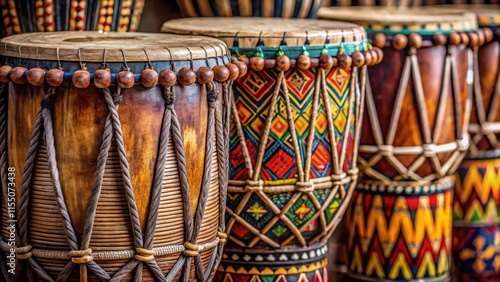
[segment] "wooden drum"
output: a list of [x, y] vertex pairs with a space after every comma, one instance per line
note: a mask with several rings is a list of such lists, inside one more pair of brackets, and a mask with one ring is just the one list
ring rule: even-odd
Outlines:
[[17, 35], [2, 39], [0, 52], [7, 60], [0, 69], [1, 91], [1, 138], [6, 136], [8, 160], [2, 155], [1, 162], [2, 174], [9, 172], [9, 181], [2, 177], [2, 186], [16, 187], [16, 210], [3, 211], [3, 250], [7, 256], [11, 247], [7, 246], [11, 213], [17, 220], [15, 234], [17, 240], [15, 252], [18, 267], [14, 276], [10, 275], [5, 279], [17, 281], [207, 281], [215, 273], [225, 240], [224, 210], [227, 185], [228, 140], [230, 81], [239, 73], [230, 62], [229, 51], [223, 42], [211, 38], [135, 33], [61, 32]]
[[163, 31], [215, 36], [225, 41], [231, 47], [235, 62], [248, 68], [248, 72], [234, 83], [234, 95], [230, 133], [230, 167], [227, 206], [227, 227], [229, 239], [215, 280], [220, 281], [295, 281], [326, 281], [326, 242], [337, 226], [351, 197], [357, 178], [356, 158], [365, 85], [366, 66], [377, 63], [380, 54], [367, 45], [365, 30], [356, 24], [325, 21], [243, 18], [237, 19], [203, 19], [173, 20], [164, 24]]
[[21, 1], [5, 0], [0, 2], [0, 10], [2, 14], [2, 19], [0, 22], [0, 35], [5, 36], [27, 32], [77, 31], [84, 30], [121, 31], [135, 31], [138, 26], [145, 2], [145, 0], [137, 0], [133, 1], [125, 0], [104, 0], [100, 1], [90, 0], [69, 0], [65, 1], [43, 0], [25, 0]]
[[186, 17], [269, 17], [292, 18], [316, 18], [318, 10], [321, 6], [323, 0], [243, 0], [219, 0], [215, 1], [211, 0], [176, 0], [182, 15]]
[[469, 146], [470, 141], [467, 132], [471, 107], [472, 69], [472, 54], [466, 45], [479, 46], [476, 17], [471, 14], [454, 13], [450, 15], [428, 11], [376, 8], [356, 8], [344, 9], [326, 8], [319, 13], [322, 18], [350, 20], [365, 26], [373, 44], [384, 50], [384, 58], [379, 65], [369, 68], [369, 84], [366, 95], [366, 106], [361, 137], [358, 162], [362, 176], [346, 215], [348, 242], [348, 274], [352, 277], [367, 281], [441, 281], [448, 278], [451, 264], [452, 218], [452, 192], [455, 172]]
[[500, 41], [500, 6], [482, 6], [471, 5], [454, 7], [446, 6], [429, 7], [429, 9], [439, 9], [446, 11], [452, 8], [465, 10], [473, 12], [477, 15], [478, 23], [481, 28], [478, 39], [485, 44], [479, 47], [475, 45], [471, 48], [474, 54], [474, 67], [473, 104], [469, 130], [471, 137], [471, 146], [468, 154], [458, 169], [453, 201], [453, 258], [456, 275], [459, 281], [500, 281], [500, 275]]

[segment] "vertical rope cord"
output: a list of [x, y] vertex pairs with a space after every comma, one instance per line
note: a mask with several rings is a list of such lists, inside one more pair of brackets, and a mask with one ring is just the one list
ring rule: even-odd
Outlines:
[[[357, 67], [352, 67], [351, 74], [350, 90], [349, 95], [348, 115], [344, 132], [343, 137], [339, 163], [342, 170], [346, 156], [346, 154], [350, 130], [350, 126], [354, 112], [354, 103], [356, 95], [356, 83], [352, 83], [357, 81], [357, 77], [358, 69]], [[342, 195], [342, 199], [344, 195], [344, 188], [339, 190], [341, 197]], [[356, 162], [355, 158], [353, 161]]]
[[287, 81], [283, 71], [281, 71], [280, 77], [282, 81], [281, 86], [285, 100], [287, 116], [289, 128], [289, 133], [290, 133], [296, 157], [296, 163], [299, 181], [304, 183], [305, 179], [304, 172], [304, 168], [302, 163], [302, 159], [299, 147], [298, 142], [291, 106], [287, 84]]
[[[190, 242], [195, 245], [197, 240], [201, 226], [208, 196], [210, 185], [212, 170], [212, 158], [214, 147], [215, 116], [215, 113], [218, 101], [217, 86], [213, 81], [212, 84], [205, 86], [210, 88], [207, 95], [208, 105], [207, 133], [206, 140], [206, 147], [204, 165], [204, 171], [202, 181], [201, 192], [198, 199], [197, 209], [195, 214], [194, 227]], [[198, 281], [203, 281], [204, 277], [201, 258], [199, 252], [195, 257], [196, 277]]]
[[280, 89], [280, 85], [283, 81], [283, 72], [280, 72], [277, 81], [274, 92], [272, 96], [266, 121], [264, 128], [264, 130], [259, 148], [258, 154], [253, 173], [252, 180], [254, 181], [258, 181], [263, 160], [267, 144], [271, 126], [274, 115], [275, 107]]
[[[309, 181], [310, 177], [312, 150], [315, 134], [315, 126], [318, 115], [319, 101], [320, 92], [321, 88], [321, 72], [318, 72], [316, 76], [316, 82], [314, 95], [313, 100], [313, 105], [309, 127], [309, 133], [307, 141], [306, 154], [306, 160], [304, 168], [305, 171], [304, 176], [304, 181]], [[332, 145], [332, 150], [334, 147]]]
[[331, 151], [332, 155], [333, 174], [337, 175], [341, 174], [341, 167], [339, 163], [339, 157], [337, 149], [337, 142], [338, 142], [335, 131], [333, 117], [331, 110], [330, 98], [327, 90], [325, 70], [320, 68], [322, 87], [323, 101], [324, 99], [328, 125], [328, 129], [330, 137], [330, 141], [332, 145]]
[[132, 187], [131, 179], [124, 143], [123, 136], [121, 128], [121, 124], [117, 110], [118, 106], [114, 102], [111, 92], [109, 88], [104, 88], [103, 90], [105, 99], [112, 118], [115, 138], [119, 156], [120, 165], [122, 172], [122, 176], [131, 220], [133, 231], [135, 248], [140, 248], [143, 244], [143, 240], [139, 217], [134, 194]]
[[[1, 172], [0, 172], [2, 192], [1, 196], [2, 208], [2, 213], [6, 213], [8, 194], [8, 185], [7, 178], [8, 174], [7, 153], [7, 107], [8, 83], [0, 83], [0, 166]], [[5, 280], [9, 282], [12, 280], [7, 271], [7, 262], [3, 252], [0, 255], [0, 262], [1, 264], [0, 269]], [[7, 242], [4, 241], [3, 234], [0, 233], [0, 244], [4, 244]], [[3, 219], [3, 215], [0, 219], [2, 222], [1, 226], [4, 227]]]
[[[28, 236], [27, 232], [28, 218], [29, 192], [29, 187], [31, 184], [33, 168], [34, 168], [36, 156], [38, 151], [38, 147], [39, 141], [44, 129], [43, 130], [42, 109], [41, 107], [36, 117], [31, 139], [27, 154], [21, 182], [22, 183], [19, 204], [18, 220], [19, 228], [20, 245], [29, 249], [32, 247], [28, 245]], [[27, 260], [33, 271], [37, 274], [39, 279], [43, 279], [45, 281], [54, 281], [38, 264], [32, 257], [28, 257]], [[28, 269], [28, 276], [30, 281], [33, 281], [34, 277], [30, 269]], [[44, 93], [44, 100], [50, 97], [49, 93]]]
[[364, 112], [366, 92], [367, 82], [368, 84], [367, 77], [367, 67], [366, 65], [361, 68], [361, 70], [359, 78], [361, 86], [360, 89], [360, 94], [358, 106], [357, 120], [356, 123], [355, 134], [353, 154], [353, 162], [352, 167], [355, 168], [357, 167], [357, 161], [358, 151], [359, 147], [363, 121], [364, 117]]

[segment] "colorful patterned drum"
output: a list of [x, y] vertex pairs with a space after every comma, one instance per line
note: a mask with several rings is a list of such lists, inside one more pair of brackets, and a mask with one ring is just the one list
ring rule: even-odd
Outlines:
[[475, 15], [456, 13], [451, 15], [433, 14], [429, 11], [376, 8], [356, 8], [344, 9], [326, 8], [320, 11], [320, 17], [345, 20], [349, 19], [366, 27], [374, 45], [384, 49], [384, 58], [380, 64], [369, 69], [369, 80], [358, 161], [362, 177], [353, 196], [352, 204], [346, 214], [348, 226], [348, 272], [350, 276], [369, 281], [440, 281], [448, 279], [451, 262], [453, 175], [469, 146], [469, 137], [467, 133], [471, 103], [469, 95], [472, 81], [472, 55], [466, 45], [479, 46]]
[[474, 77], [472, 114], [470, 120], [469, 132], [471, 136], [471, 146], [465, 161], [458, 168], [453, 201], [453, 251], [456, 276], [461, 281], [500, 281], [500, 99], [500, 6], [470, 6], [445, 6], [429, 7], [429, 9], [441, 9], [445, 11], [451, 8], [471, 11], [476, 14], [481, 31], [479, 39], [485, 43], [482, 47], [473, 47], [475, 76]]
[[188, 17], [270, 17], [293, 18], [316, 18], [318, 10], [321, 6], [323, 0], [234, 0], [220, 0], [216, 1], [210, 0], [177, 0], [177, 3], [183, 16]]
[[326, 21], [242, 18], [236, 19], [202, 19], [174, 20], [164, 24], [163, 31], [168, 32], [200, 34], [219, 37], [232, 47], [232, 53], [249, 66], [247, 74], [235, 81], [230, 136], [230, 175], [227, 204], [227, 227], [229, 239], [216, 280], [221, 281], [286, 281], [326, 281], [326, 242], [337, 226], [351, 197], [357, 178], [356, 157], [365, 80], [366, 64], [375, 64], [379, 59], [379, 53], [367, 46], [364, 28], [354, 24]]
[[4, 0], [0, 2], [0, 10], [2, 13], [2, 21], [0, 22], [1, 36], [5, 36], [27, 32], [37, 32], [93, 30], [112, 31], [136, 31], [144, 6], [145, 0], [104, 0], [100, 1], [92, 0], [69, 0], [65, 1], [43, 0], [26, 0], [22, 1]]
[[[229, 52], [223, 42], [212, 38], [136, 33], [61, 32], [17, 35], [2, 39], [0, 54], [8, 59], [0, 69], [1, 93], [1, 159], [3, 196], [2, 248], [9, 261], [13, 247], [7, 245], [13, 235], [17, 241], [14, 256], [17, 261], [11, 266], [4, 263], [1, 267], [15, 275], [8, 274], [4, 281], [173, 281], [210, 280], [221, 256], [223, 244], [226, 240], [224, 214], [227, 184], [229, 110], [230, 82], [226, 79], [239, 76], [237, 68], [230, 64], [231, 72], [224, 65], [230, 62]], [[7, 196], [11, 197], [16, 196], [16, 209], [7, 209]], [[8, 146], [8, 163], [5, 153], [5, 142]], [[16, 229], [7, 229], [13, 223]]]

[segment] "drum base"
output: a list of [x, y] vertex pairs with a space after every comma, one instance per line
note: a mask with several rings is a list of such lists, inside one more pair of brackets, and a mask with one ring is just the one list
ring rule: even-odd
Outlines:
[[326, 257], [327, 249], [326, 243], [312, 247], [304, 248], [290, 248], [272, 251], [258, 250], [244, 250], [224, 249], [223, 258], [215, 276], [214, 281], [228, 282], [239, 281], [255, 281], [278, 282], [297, 281], [306, 282], [321, 281], [325, 282], [328, 281], [326, 265], [329, 263]]
[[457, 171], [457, 179], [454, 189], [453, 212], [453, 253], [455, 270], [457, 281], [500, 281], [500, 216], [498, 208], [500, 204], [500, 154], [484, 154], [480, 157], [469, 157], [462, 163]]

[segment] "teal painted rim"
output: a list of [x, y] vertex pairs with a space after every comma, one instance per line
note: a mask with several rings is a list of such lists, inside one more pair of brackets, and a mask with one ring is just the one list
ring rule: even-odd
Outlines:
[[363, 51], [371, 49], [371, 45], [365, 40], [358, 43], [340, 43], [320, 45], [290, 46], [269, 47], [265, 46], [259, 46], [252, 48], [245, 48], [233, 47], [230, 49], [232, 54], [239, 56], [245, 55], [249, 57], [259, 56], [265, 59], [273, 59], [281, 55], [286, 55], [291, 59], [296, 59], [302, 54], [306, 55], [313, 58], [319, 58], [321, 55], [326, 54], [336, 57], [341, 49], [343, 53], [350, 55], [356, 51]]

